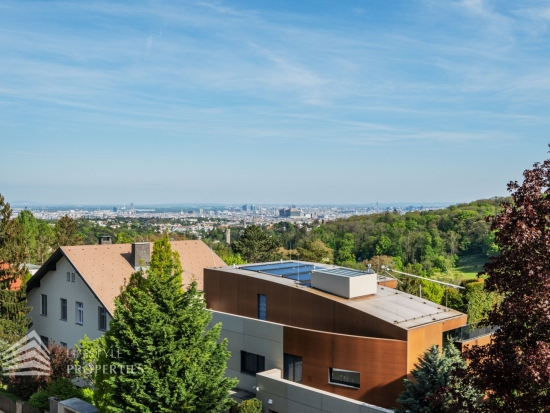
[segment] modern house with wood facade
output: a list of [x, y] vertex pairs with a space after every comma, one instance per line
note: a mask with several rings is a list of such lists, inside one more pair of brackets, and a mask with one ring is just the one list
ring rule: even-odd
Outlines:
[[222, 321], [223, 335], [228, 338], [232, 355], [226, 375], [239, 378], [242, 388], [253, 391], [264, 401], [265, 411], [281, 413], [291, 410], [291, 401], [273, 390], [259, 388], [259, 380], [277, 380], [288, 383], [296, 383], [301, 389], [308, 388], [365, 403], [388, 408], [395, 407], [397, 397], [403, 389], [403, 379], [408, 376], [422, 353], [432, 345], [442, 346], [446, 333], [466, 325], [467, 316], [463, 313], [395, 289], [395, 280], [388, 280], [379, 276], [372, 271], [363, 272], [336, 266], [299, 261], [286, 261], [218, 268], [206, 268], [204, 275], [204, 289], [208, 307], [214, 311], [214, 321]]

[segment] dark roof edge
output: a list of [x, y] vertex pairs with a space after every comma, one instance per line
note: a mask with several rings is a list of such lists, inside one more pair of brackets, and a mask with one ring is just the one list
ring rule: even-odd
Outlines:
[[64, 255], [63, 250], [59, 247], [48, 259], [45, 263], [41, 265], [37, 272], [27, 281], [26, 286], [26, 293], [28, 294], [32, 289], [36, 287], [36, 283], [40, 281], [48, 272], [55, 269], [55, 265]]

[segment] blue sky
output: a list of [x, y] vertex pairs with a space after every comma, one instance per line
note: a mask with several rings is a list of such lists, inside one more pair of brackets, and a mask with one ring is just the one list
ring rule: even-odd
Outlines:
[[427, 0], [423, 1], [223, 1], [77, 2], [2, 0], [0, 10], [0, 192], [10, 201], [27, 200], [43, 203], [182, 203], [186, 202], [257, 203], [459, 202], [506, 194], [506, 182], [521, 179], [521, 171], [546, 158], [550, 139], [550, 4], [546, 1]]

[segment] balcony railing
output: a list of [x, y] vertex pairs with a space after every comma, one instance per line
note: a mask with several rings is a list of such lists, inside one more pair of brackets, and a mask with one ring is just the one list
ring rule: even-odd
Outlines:
[[498, 328], [497, 326], [483, 326], [479, 327], [476, 325], [468, 325], [452, 330], [445, 333], [445, 338], [447, 338], [454, 342], [462, 342], [472, 340], [484, 336], [489, 335], [494, 333]]

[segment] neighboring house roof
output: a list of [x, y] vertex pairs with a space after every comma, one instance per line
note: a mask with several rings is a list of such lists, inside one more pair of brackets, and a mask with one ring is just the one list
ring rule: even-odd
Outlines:
[[[55, 264], [64, 256], [73, 266], [99, 300], [112, 315], [114, 311], [114, 300], [119, 295], [124, 284], [136, 270], [130, 263], [132, 244], [104, 244], [102, 245], [88, 245], [60, 247], [27, 283], [27, 292], [40, 285], [40, 280], [50, 271], [55, 270]], [[209, 267], [218, 267], [226, 265], [203, 241], [171, 241], [172, 250], [179, 253], [183, 270], [183, 284], [188, 285], [195, 278], [199, 289], [203, 290], [203, 269]]]

